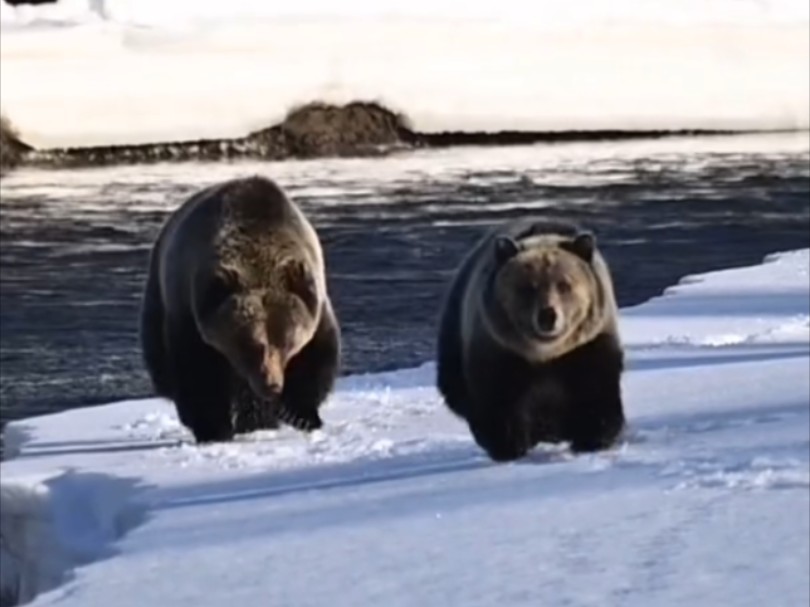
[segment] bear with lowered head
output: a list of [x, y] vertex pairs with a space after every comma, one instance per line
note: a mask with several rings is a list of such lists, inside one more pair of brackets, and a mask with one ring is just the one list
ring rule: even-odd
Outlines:
[[437, 353], [437, 387], [449, 409], [467, 422], [477, 444], [496, 462], [519, 459], [540, 442], [568, 442], [573, 452], [597, 451], [614, 445], [625, 425], [620, 381], [623, 370], [623, 352], [617, 328], [617, 308], [609, 267], [597, 248], [595, 236], [569, 223], [523, 220], [505, 224], [488, 233], [460, 264], [446, 296], [441, 314]]
[[305, 432], [323, 426], [318, 409], [331, 391], [339, 369], [340, 329], [327, 291], [324, 259], [318, 235], [302, 212], [274, 182], [259, 176], [231, 180], [203, 189], [182, 204], [167, 220], [154, 243], [141, 304], [140, 333], [144, 361], [156, 393], [173, 401], [181, 423], [191, 430], [198, 442], [228, 441], [237, 433], [278, 427], [280, 420]]

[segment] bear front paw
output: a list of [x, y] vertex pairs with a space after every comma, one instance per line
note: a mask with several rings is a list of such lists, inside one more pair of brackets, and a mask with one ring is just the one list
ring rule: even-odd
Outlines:
[[323, 426], [323, 422], [318, 413], [314, 412], [307, 414], [302, 414], [296, 411], [291, 410], [287, 405], [281, 405], [279, 412], [279, 419], [288, 425], [302, 431], [307, 432], [313, 431], [319, 429]]
[[493, 461], [503, 463], [517, 460], [525, 456], [530, 448], [528, 438], [522, 428], [506, 423], [489, 420], [485, 422], [470, 423], [470, 430], [476, 442], [487, 454]]
[[206, 444], [231, 441], [234, 437], [234, 429], [230, 426], [225, 426], [219, 427], [207, 425], [202, 427], [196, 427], [192, 428], [192, 432], [195, 438], [196, 444]]
[[523, 446], [514, 444], [510, 445], [498, 445], [482, 446], [482, 447], [493, 461], [499, 463], [505, 463], [514, 461], [523, 458], [528, 453], [528, 449]]
[[587, 423], [580, 423], [575, 425], [570, 433], [570, 448], [573, 453], [584, 453], [601, 451], [611, 449], [619, 441], [625, 426], [623, 416], [615, 416], [611, 418], [605, 418], [594, 420], [587, 418]]

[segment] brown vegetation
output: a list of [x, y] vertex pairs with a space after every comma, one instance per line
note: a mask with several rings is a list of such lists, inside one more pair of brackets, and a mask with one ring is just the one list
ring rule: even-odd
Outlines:
[[289, 112], [280, 128], [285, 137], [290, 154], [297, 157], [360, 155], [387, 146], [394, 146], [412, 140], [412, 134], [404, 117], [374, 102], [354, 102], [341, 106], [317, 102], [298, 107]]
[[20, 164], [26, 153], [32, 149], [31, 147], [21, 141], [17, 131], [6, 116], [0, 114], [0, 175], [3, 175]]

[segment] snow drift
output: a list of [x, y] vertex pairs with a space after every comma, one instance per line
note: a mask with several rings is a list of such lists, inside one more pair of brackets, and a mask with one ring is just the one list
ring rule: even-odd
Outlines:
[[11, 8], [3, 2], [0, 50], [3, 78], [0, 102], [28, 143], [36, 147], [109, 145], [236, 137], [278, 123], [293, 106], [314, 101], [342, 104], [357, 100], [376, 101], [407, 116], [417, 132], [571, 131], [575, 130], [802, 129], [810, 127], [810, 10], [804, 0], [697, 0], [674, 3], [664, 0], [584, 0], [571, 5], [550, 0], [533, 3], [511, 0], [459, 7], [447, 0], [399, 4], [392, 2], [328, 4], [315, 0], [283, 5], [248, 0], [171, 5], [161, 2], [62, 0], [53, 6]]
[[74, 567], [103, 557], [114, 540], [138, 521], [141, 509], [128, 502], [130, 495], [125, 489], [129, 486], [126, 480], [97, 474], [67, 471], [45, 478], [3, 480], [0, 485], [0, 600], [3, 606], [22, 604], [30, 601], [39, 593], [58, 586], [68, 580]]
[[[810, 249], [770, 256], [763, 265], [689, 277], [660, 297], [622, 312], [621, 328], [630, 358], [624, 388], [630, 426], [625, 443], [611, 452], [571, 458], [562, 447], [539, 447], [529, 458], [509, 465], [494, 465], [474, 446], [465, 427], [443, 409], [433, 386], [433, 365], [383, 374], [345, 377], [325, 409], [326, 428], [307, 437], [288, 430], [255, 433], [232, 443], [197, 447], [178, 423], [171, 405], [161, 400], [128, 401], [9, 423], [6, 437], [16, 456], [2, 465], [3, 496], [21, 484], [49, 489], [29, 508], [26, 494], [2, 509], [3, 530], [14, 526], [7, 518], [20, 511], [33, 522], [12, 535], [8, 554], [26, 555], [28, 567], [3, 563], [3, 588], [50, 589], [57, 577], [63, 584], [35, 598], [33, 605], [130, 606], [152, 604], [202, 607], [248, 603], [310, 605], [516, 604], [620, 605], [624, 606], [806, 604], [810, 598], [810, 452]], [[35, 526], [43, 500], [51, 513], [50, 524]], [[60, 559], [41, 547], [60, 546]]]

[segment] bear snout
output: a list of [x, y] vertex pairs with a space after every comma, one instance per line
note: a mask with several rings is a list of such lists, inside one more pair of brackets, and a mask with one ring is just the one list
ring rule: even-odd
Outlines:
[[537, 311], [535, 315], [535, 326], [537, 333], [541, 336], [546, 336], [554, 334], [557, 327], [559, 316], [556, 310], [553, 306], [542, 306]]
[[283, 388], [283, 383], [275, 380], [267, 380], [264, 384], [264, 390], [272, 395], [276, 395], [280, 394]]
[[250, 381], [251, 389], [258, 397], [267, 400], [275, 400], [281, 395], [283, 388], [283, 383], [275, 381], [266, 381], [261, 377]]
[[274, 398], [280, 395], [284, 386], [284, 373], [279, 354], [266, 354], [263, 358], [259, 370], [258, 377], [255, 379], [253, 389], [259, 395], [265, 398]]

